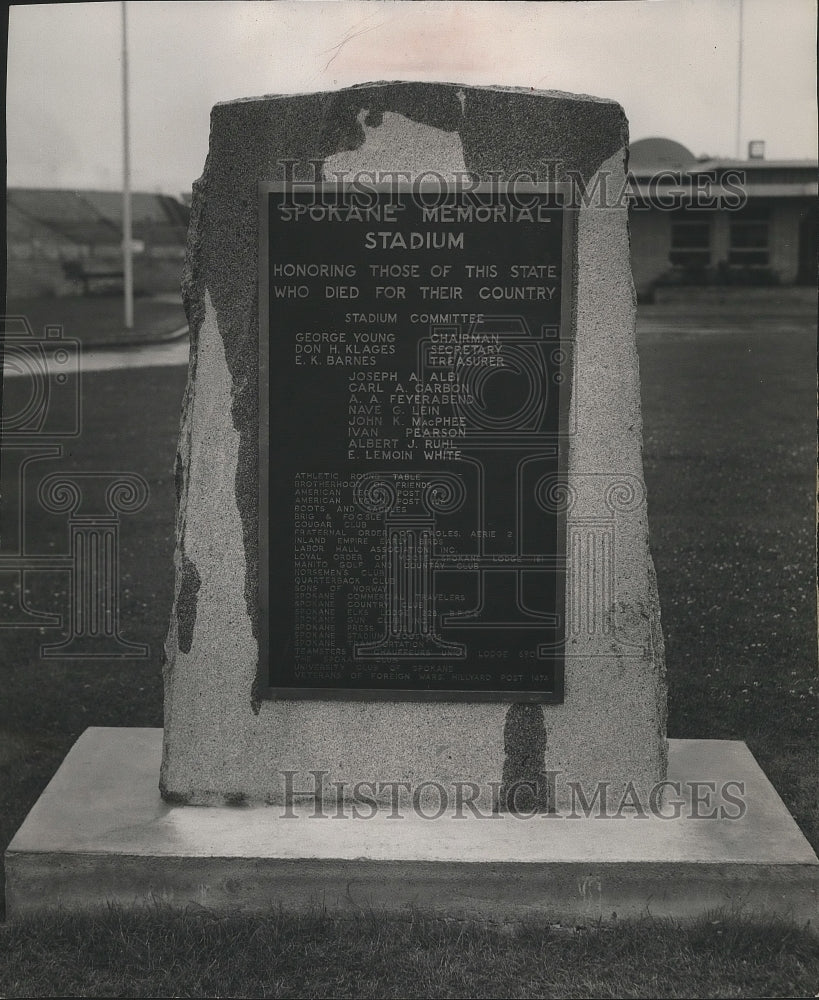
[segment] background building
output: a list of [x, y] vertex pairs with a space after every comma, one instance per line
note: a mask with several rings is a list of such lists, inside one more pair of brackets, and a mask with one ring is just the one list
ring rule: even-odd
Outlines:
[[[122, 197], [120, 192], [47, 189], [11, 188], [7, 191], [7, 242], [8, 264], [7, 289], [9, 297], [38, 297], [93, 293], [121, 283], [122, 257]], [[147, 292], [178, 291], [190, 209], [181, 201], [166, 195], [137, 192], [132, 195], [135, 290]]]
[[[815, 284], [817, 280], [817, 161], [765, 161], [761, 143], [749, 143], [749, 159], [696, 158], [687, 148], [669, 139], [649, 138], [631, 144], [629, 165], [635, 202], [630, 214], [632, 266], [638, 296], [649, 299], [656, 287], [665, 285], [748, 284]], [[737, 193], [742, 192], [743, 207], [736, 207]], [[710, 195], [718, 204], [707, 204]]]

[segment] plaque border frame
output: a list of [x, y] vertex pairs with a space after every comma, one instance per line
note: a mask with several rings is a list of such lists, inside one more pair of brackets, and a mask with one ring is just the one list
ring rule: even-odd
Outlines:
[[[550, 692], [496, 690], [484, 691], [397, 688], [383, 689], [336, 687], [288, 687], [270, 684], [269, 599], [269, 375], [269, 195], [297, 187], [337, 188], [337, 181], [262, 181], [258, 185], [259, 242], [258, 247], [258, 394], [259, 416], [258, 465], [258, 575], [257, 598], [258, 620], [258, 660], [252, 695], [258, 701], [298, 701], [319, 700], [336, 701], [506, 703], [562, 704], [564, 700], [566, 630], [569, 622], [565, 614], [566, 592], [566, 569], [557, 575], [556, 606], [563, 609], [564, 633], [559, 659], [556, 663], [554, 690]], [[515, 192], [555, 195], [562, 201], [561, 298], [559, 341], [570, 340], [575, 346], [559, 369], [562, 377], [558, 414], [558, 480], [566, 483], [568, 468], [569, 414], [572, 395], [576, 347], [576, 309], [577, 211], [570, 182], [491, 181], [470, 183], [468, 191], [494, 193], [514, 185]], [[424, 187], [415, 183], [368, 183], [367, 191], [405, 191]], [[567, 539], [566, 513], [561, 505], [556, 512], [557, 537], [562, 540], [565, 560]], [[457, 192], [463, 186], [457, 181], [451, 189]]]

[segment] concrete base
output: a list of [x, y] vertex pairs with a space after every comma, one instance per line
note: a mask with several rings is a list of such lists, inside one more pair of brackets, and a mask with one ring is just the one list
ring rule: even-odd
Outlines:
[[551, 817], [473, 816], [465, 808], [458, 819], [453, 806], [439, 819], [426, 819], [409, 809], [398, 818], [383, 810], [371, 818], [335, 818], [335, 806], [324, 805], [325, 819], [312, 818], [312, 808], [275, 806], [229, 807], [169, 806], [161, 800], [157, 787], [162, 741], [162, 730], [90, 728], [81, 736], [6, 851], [6, 911], [10, 919], [51, 910], [88, 911], [112, 901], [132, 909], [158, 900], [176, 907], [199, 905], [218, 911], [257, 912], [277, 906], [300, 911], [316, 904], [334, 910], [405, 911], [413, 906], [442, 914], [504, 918], [537, 913], [556, 921], [576, 923], [634, 915], [693, 917], [719, 906], [762, 915], [778, 914], [817, 926], [819, 861], [745, 745], [741, 742], [670, 740], [669, 781], [681, 783], [682, 796], [670, 789], [661, 811], [670, 816], [679, 800], [680, 818], [620, 814], [620, 818], [583, 817], [580, 809]]

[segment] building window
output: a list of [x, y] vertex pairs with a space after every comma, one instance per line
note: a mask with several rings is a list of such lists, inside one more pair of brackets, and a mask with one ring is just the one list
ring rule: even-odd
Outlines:
[[769, 263], [769, 208], [762, 206], [749, 206], [732, 216], [729, 228], [729, 247], [728, 262], [731, 266], [754, 267], [766, 267]]
[[694, 210], [682, 208], [674, 211], [671, 216], [671, 247], [669, 257], [671, 264], [677, 267], [698, 268], [707, 267], [711, 261], [711, 217], [713, 213], [706, 210]]

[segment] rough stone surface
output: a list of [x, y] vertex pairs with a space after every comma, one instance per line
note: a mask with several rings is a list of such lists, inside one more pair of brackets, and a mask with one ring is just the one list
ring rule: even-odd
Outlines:
[[90, 729], [81, 736], [5, 852], [7, 915], [10, 920], [56, 911], [83, 912], [116, 903], [129, 910], [162, 903], [179, 908], [194, 906], [225, 912], [267, 912], [280, 906], [290, 911], [319, 906], [335, 911], [406, 912], [416, 907], [443, 915], [506, 918], [537, 915], [572, 924], [634, 916], [696, 917], [721, 906], [768, 918], [776, 915], [809, 922], [816, 933], [819, 861], [744, 743], [732, 741], [671, 740], [668, 778], [676, 787], [658, 815], [600, 818], [567, 811], [561, 817], [455, 814], [454, 802], [439, 819], [424, 819], [413, 807], [393, 816], [387, 811], [343, 819], [313, 818], [314, 806], [187, 807], [163, 803], [155, 785], [162, 737], [159, 729]]
[[[575, 357], [570, 420], [574, 429], [568, 456], [568, 530], [586, 538], [604, 521], [613, 532], [612, 627], [568, 632], [564, 703], [533, 708], [510, 704], [261, 700], [257, 697], [258, 465], [258, 183], [284, 180], [282, 160], [296, 160], [295, 177], [311, 178], [316, 160], [326, 174], [342, 169], [469, 171], [483, 180], [559, 163], [558, 180], [574, 172], [592, 192], [603, 175], [615, 193], [623, 186], [628, 128], [622, 109], [612, 102], [564, 94], [440, 84], [371, 84], [332, 93], [249, 99], [215, 106], [212, 115], [209, 155], [202, 178], [195, 185], [183, 294], [193, 340], [177, 462], [176, 598], [166, 645], [165, 737], [160, 786], [167, 799], [175, 802], [278, 801], [282, 771], [327, 770], [333, 780], [470, 781], [486, 787], [554, 770], [590, 786], [605, 779], [621, 789], [630, 781], [643, 793], [664, 777], [666, 764], [664, 657], [642, 479], [640, 400], [626, 208], [582, 207], [578, 214], [573, 299]], [[589, 571], [592, 593], [605, 584]]]

